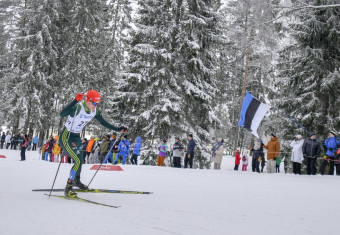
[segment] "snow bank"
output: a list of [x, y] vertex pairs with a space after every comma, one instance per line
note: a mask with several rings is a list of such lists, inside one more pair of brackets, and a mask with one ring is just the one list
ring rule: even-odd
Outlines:
[[[165, 168], [161, 167], [124, 165], [121, 172], [100, 171], [92, 182], [91, 187], [100, 188], [130, 190], [153, 191], [153, 195], [132, 195], [79, 193], [80, 197], [122, 207], [117, 209], [56, 198], [48, 198], [39, 192], [31, 192], [35, 188], [51, 188], [58, 164], [39, 160], [38, 152], [28, 152], [26, 161], [20, 162], [20, 152], [12, 150], [0, 150], [0, 155], [6, 155], [7, 159], [0, 159], [0, 182], [1, 186], [0, 201], [0, 235], [29, 234], [148, 234], [290, 234], [337, 234], [337, 226], [340, 206], [336, 203], [340, 194], [339, 177], [331, 176], [307, 176], [276, 174], [261, 174], [249, 172], [233, 172], [233, 158], [225, 158], [220, 171]], [[71, 165], [62, 163], [56, 183], [55, 188], [64, 188]], [[89, 165], [83, 165], [82, 181], [87, 184], [94, 174]]]

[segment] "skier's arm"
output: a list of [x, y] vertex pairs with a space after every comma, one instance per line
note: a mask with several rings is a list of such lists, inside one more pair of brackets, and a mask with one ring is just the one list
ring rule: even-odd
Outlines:
[[97, 112], [95, 116], [95, 119], [99, 121], [100, 124], [109, 129], [116, 131], [120, 131], [120, 128], [114, 126], [109, 123], [102, 117], [102, 113], [97, 109]]
[[74, 115], [75, 113], [76, 105], [78, 102], [79, 101], [73, 100], [70, 104], [65, 107], [60, 113], [60, 117], [65, 117], [69, 115]]

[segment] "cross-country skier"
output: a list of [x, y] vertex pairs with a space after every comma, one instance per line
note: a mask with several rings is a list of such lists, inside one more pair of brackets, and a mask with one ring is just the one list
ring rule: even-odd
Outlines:
[[73, 159], [75, 163], [72, 168], [65, 189], [65, 197], [76, 197], [77, 195], [72, 189], [73, 186], [79, 187], [81, 189], [86, 190], [89, 188], [80, 181], [80, 175], [83, 162], [83, 149], [80, 134], [87, 123], [93, 118], [97, 119], [101, 125], [109, 129], [116, 131], [120, 131], [124, 132], [128, 129], [126, 127], [122, 126], [118, 128], [105, 121], [102, 115], [97, 106], [100, 101], [100, 94], [95, 90], [89, 90], [86, 95], [86, 100], [82, 101], [85, 94], [81, 93], [78, 93], [73, 101], [60, 112], [60, 116], [64, 117], [68, 116], [65, 126], [60, 135], [59, 142], [60, 146], [66, 151], [67, 155]]

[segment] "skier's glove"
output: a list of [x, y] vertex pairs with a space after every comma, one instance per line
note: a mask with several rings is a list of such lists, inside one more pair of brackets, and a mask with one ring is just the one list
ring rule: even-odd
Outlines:
[[121, 133], [126, 133], [128, 129], [127, 127], [123, 126], [122, 125], [119, 129], [119, 131], [123, 132]]
[[79, 102], [80, 101], [83, 99], [84, 95], [84, 93], [78, 93], [75, 98], [75, 100]]

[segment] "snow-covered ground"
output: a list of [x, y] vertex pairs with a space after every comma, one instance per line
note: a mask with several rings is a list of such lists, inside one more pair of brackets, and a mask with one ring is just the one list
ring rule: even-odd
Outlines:
[[[149, 195], [103, 194], [78, 193], [83, 198], [109, 204], [122, 206], [117, 209], [57, 198], [48, 198], [40, 192], [31, 192], [36, 188], [51, 188], [58, 164], [39, 160], [38, 152], [27, 152], [27, 161], [19, 161], [21, 152], [12, 150], [0, 150], [0, 155], [6, 155], [6, 159], [0, 158], [0, 235], [29, 234], [90, 234], [215, 234], [339, 234], [340, 196], [340, 178], [335, 176], [306, 176], [278, 174], [261, 174], [249, 172], [233, 172], [233, 158], [225, 157], [220, 171], [192, 169], [178, 169], [163, 167], [122, 165], [124, 171], [118, 172], [100, 171], [91, 184], [92, 187], [114, 189], [150, 191], [155, 192]], [[56, 183], [55, 188], [64, 188], [71, 165], [62, 163]], [[93, 165], [83, 165], [82, 181], [87, 184], [95, 172], [89, 168]]]

